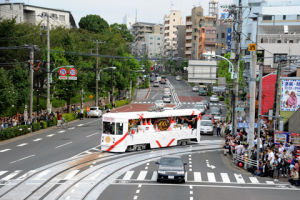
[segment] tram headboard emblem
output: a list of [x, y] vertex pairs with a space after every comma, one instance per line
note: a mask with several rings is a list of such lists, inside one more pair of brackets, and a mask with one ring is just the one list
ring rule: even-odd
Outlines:
[[170, 126], [170, 121], [167, 119], [159, 119], [161, 120], [156, 120], [154, 124], [154, 126], [158, 128], [160, 131], [164, 131], [168, 130], [168, 129]]

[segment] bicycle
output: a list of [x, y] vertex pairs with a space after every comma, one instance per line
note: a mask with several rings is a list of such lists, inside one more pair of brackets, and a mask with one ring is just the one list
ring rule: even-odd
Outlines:
[[68, 128], [68, 122], [64, 119], [66, 118], [62, 118], [61, 122], [59, 126], [59, 128]]

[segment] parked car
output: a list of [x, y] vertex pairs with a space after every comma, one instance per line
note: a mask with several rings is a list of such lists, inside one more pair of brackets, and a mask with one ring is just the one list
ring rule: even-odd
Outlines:
[[212, 120], [201, 120], [200, 123], [200, 134], [209, 134], [213, 135], [213, 124]]
[[164, 104], [163, 100], [156, 100], [155, 103], [155, 108], [159, 109], [163, 109], [165, 106], [165, 102]]
[[171, 89], [169, 87], [165, 87], [163, 90], [164, 94], [164, 96], [171, 96]]
[[218, 102], [219, 100], [218, 96], [216, 95], [212, 95], [210, 98], [210, 102]]
[[90, 117], [98, 117], [98, 118], [102, 116], [102, 112], [99, 107], [91, 107], [89, 112], [87, 112], [87, 116]]
[[169, 95], [165, 95], [164, 97], [163, 95], [163, 102], [166, 103], [171, 103], [171, 97]]
[[183, 162], [180, 156], [165, 156], [160, 158], [159, 162], [156, 162], [157, 166], [158, 164], [157, 175], [157, 182], [161, 182], [163, 181], [170, 180], [179, 182], [184, 183], [185, 181], [185, 167], [186, 163]]
[[192, 89], [193, 92], [198, 92], [199, 91], [199, 87], [198, 86], [194, 86]]
[[182, 77], [178, 75], [177, 77], [176, 75], [176, 80], [178, 81], [182, 80]]
[[159, 82], [158, 81], [154, 81], [153, 87], [159, 87]]

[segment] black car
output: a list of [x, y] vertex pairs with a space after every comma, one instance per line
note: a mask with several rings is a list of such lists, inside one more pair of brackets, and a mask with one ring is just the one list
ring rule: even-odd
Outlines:
[[167, 181], [167, 180], [180, 182], [183, 183], [185, 182], [185, 167], [186, 163], [183, 163], [181, 157], [177, 156], [164, 156], [166, 157], [162, 157], [159, 162], [156, 162], [157, 165], [158, 163], [158, 171], [157, 182]]

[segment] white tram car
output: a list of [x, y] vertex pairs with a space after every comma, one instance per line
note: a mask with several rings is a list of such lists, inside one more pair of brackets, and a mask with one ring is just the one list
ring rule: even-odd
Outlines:
[[101, 140], [101, 150], [109, 152], [118, 152], [133, 151], [145, 149], [159, 148], [180, 145], [185, 145], [192, 141], [200, 143], [200, 122], [201, 114], [199, 111], [191, 109], [180, 109], [176, 110], [165, 110], [161, 112], [134, 112], [112, 113], [103, 114], [103, 130]]

